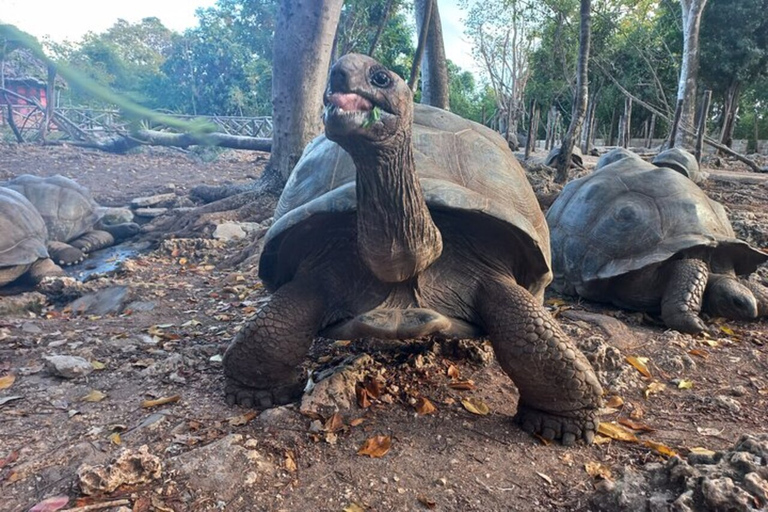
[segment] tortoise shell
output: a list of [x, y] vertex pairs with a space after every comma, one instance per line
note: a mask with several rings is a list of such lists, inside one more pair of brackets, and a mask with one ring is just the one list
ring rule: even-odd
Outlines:
[[31, 264], [39, 259], [49, 257], [46, 247], [47, 239], [47, 231], [43, 220], [37, 210], [24, 196], [13, 190], [0, 187], [0, 267], [11, 267]]

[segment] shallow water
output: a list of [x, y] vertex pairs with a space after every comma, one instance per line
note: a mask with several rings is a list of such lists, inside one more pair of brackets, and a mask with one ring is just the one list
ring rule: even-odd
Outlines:
[[125, 243], [113, 246], [91, 253], [88, 256], [82, 263], [64, 268], [66, 273], [71, 277], [83, 282], [96, 275], [107, 274], [117, 269], [120, 263], [148, 249], [148, 244], [143, 242], [138, 243], [132, 242]]

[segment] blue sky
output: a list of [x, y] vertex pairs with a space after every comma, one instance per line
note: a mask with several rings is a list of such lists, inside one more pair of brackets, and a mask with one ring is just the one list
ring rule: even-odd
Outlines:
[[[132, 22], [151, 16], [157, 17], [171, 30], [181, 31], [196, 24], [195, 12], [197, 8], [215, 5], [215, 0], [131, 0], [127, 1], [101, 0], [36, 0], [33, 4], [27, 0], [0, 0], [0, 22], [10, 23], [39, 38], [48, 36], [55, 41], [70, 40], [75, 41], [88, 31], [100, 32], [106, 30], [119, 18]], [[456, 0], [438, 0], [443, 27], [447, 57], [462, 67], [477, 72], [471, 53], [471, 46], [463, 35], [462, 12], [458, 7]]]

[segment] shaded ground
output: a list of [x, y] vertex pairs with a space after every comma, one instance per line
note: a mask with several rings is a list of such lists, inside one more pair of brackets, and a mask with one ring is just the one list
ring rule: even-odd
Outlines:
[[[600, 373], [608, 401], [602, 421], [631, 420], [653, 432], [634, 430], [641, 442], [623, 442], [600, 436], [599, 444], [566, 449], [531, 438], [512, 423], [518, 393], [481, 344], [414, 342], [395, 347], [371, 340], [349, 343], [316, 342], [309, 369], [334, 368], [351, 356], [370, 353], [353, 375], [365, 385], [370, 406], [352, 392], [352, 405], [336, 417], [321, 408], [319, 414], [300, 414], [296, 405], [258, 414], [223, 403], [220, 356], [236, 331], [266, 296], [252, 268], [221, 269], [214, 266], [247, 243], [180, 239], [122, 262], [115, 272], [87, 282], [88, 290], [126, 284], [132, 305], [118, 315], [77, 315], [58, 304], [0, 317], [0, 379], [0, 448], [0, 484], [4, 510], [26, 510], [47, 497], [67, 496], [71, 507], [115, 501], [132, 510], [484, 510], [590, 510], [589, 500], [600, 481], [595, 467], [614, 480], [626, 465], [639, 469], [666, 459], [666, 448], [685, 455], [694, 446], [717, 451], [732, 446], [742, 433], [764, 432], [768, 397], [768, 324], [707, 321], [720, 329], [716, 336], [690, 336], [667, 330], [651, 317], [553, 296], [547, 302], [571, 336], [577, 339]], [[0, 179], [23, 173], [68, 175], [88, 187], [102, 204], [123, 205], [133, 197], [168, 191], [171, 182], [179, 195], [195, 184], [239, 181], [258, 173], [264, 155], [230, 152], [210, 163], [167, 149], [123, 156], [67, 148], [9, 147], [0, 146]], [[727, 206], [737, 231], [754, 244], [768, 245], [768, 185], [763, 177], [746, 182], [726, 173], [713, 175], [704, 189]], [[104, 464], [126, 447], [136, 453], [143, 444], [162, 466], [161, 478], [90, 496], [82, 494], [75, 471], [84, 464]], [[89, 375], [69, 380], [51, 375], [42, 357], [57, 354], [83, 357], [95, 368]], [[389, 435], [392, 448], [380, 459], [356, 454], [367, 438]], [[469, 413], [460, 402], [468, 396], [482, 401], [491, 411], [485, 416]], [[626, 356], [646, 357], [650, 379], [625, 361]], [[144, 401], [172, 397], [167, 404], [153, 405]], [[424, 398], [437, 408], [425, 416]], [[762, 283], [768, 284], [768, 274], [761, 268]]]

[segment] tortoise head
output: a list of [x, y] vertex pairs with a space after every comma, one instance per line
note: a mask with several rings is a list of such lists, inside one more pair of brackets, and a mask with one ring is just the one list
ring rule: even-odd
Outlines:
[[735, 320], [751, 320], [758, 317], [758, 302], [751, 290], [742, 284], [735, 277], [728, 275], [710, 274], [704, 299], [706, 307], [711, 314]]
[[370, 57], [359, 54], [349, 54], [342, 57], [332, 66], [328, 83], [324, 96], [325, 109], [324, 113], [325, 133], [328, 138], [344, 147], [361, 143], [385, 143], [393, 136], [410, 130], [413, 117], [413, 102], [411, 90], [402, 78]]

